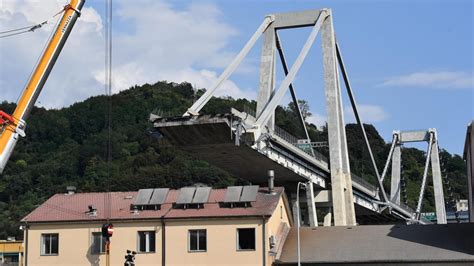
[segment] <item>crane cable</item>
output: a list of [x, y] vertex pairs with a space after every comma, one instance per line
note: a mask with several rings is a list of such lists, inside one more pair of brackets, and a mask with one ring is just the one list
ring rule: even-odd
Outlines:
[[[106, 156], [107, 166], [106, 189], [106, 193], [104, 199], [105, 214], [106, 222], [108, 227], [112, 226], [110, 222], [111, 214], [111, 204], [110, 179], [111, 173], [110, 171], [112, 158], [111, 143], [111, 125], [112, 115], [111, 117], [112, 107], [112, 0], [106, 0], [105, 3], [106, 16], [105, 23], [105, 63], [104, 86], [107, 103], [106, 113], [107, 129], [107, 137]], [[110, 238], [107, 236], [106, 243], [106, 266], [110, 266]]]
[[30, 26], [6, 31], [0, 32], [0, 38], [5, 38], [9, 37], [26, 33], [35, 31], [36, 29], [40, 28], [44, 25], [48, 23], [48, 21], [43, 21], [43, 22]]
[[[112, 111], [112, 103], [111, 99], [112, 95], [112, 0], [106, 0], [105, 41], [105, 64], [104, 87], [106, 96], [107, 104], [106, 113], [107, 141], [106, 154], [107, 168], [107, 172], [106, 189], [108, 193], [110, 190], [110, 165], [112, 160], [111, 141], [111, 135], [112, 127], [111, 129]], [[110, 210], [110, 202], [108, 202], [106, 212], [106, 217], [108, 221], [111, 215]]]
[[31, 32], [33, 32], [47, 24], [53, 19], [64, 12], [69, 8], [70, 8], [70, 4], [63, 6], [63, 9], [58, 12], [54, 15], [49, 18], [49, 19], [43, 21], [43, 22], [28, 26], [4, 31], [0, 31], [0, 39], [14, 36]]
[[[60, 22], [60, 18], [57, 18], [55, 22], [54, 21], [54, 26], [49, 35], [49, 36], [37, 58], [33, 68], [30, 72], [27, 79], [25, 81], [23, 87], [24, 88], [26, 87], [34, 72], [39, 63], [41, 58], [54, 35], [54, 29], [58, 27]], [[41, 23], [35, 25], [29, 28], [35, 27], [35, 30], [40, 27], [48, 23], [60, 14], [61, 14], [67, 10], [70, 6], [69, 4], [65, 5], [63, 9], [54, 15], [49, 19]], [[18, 105], [18, 102], [22, 94], [21, 90], [17, 97], [16, 102]], [[13, 119], [20, 120], [20, 118], [12, 115]], [[14, 30], [10, 30], [8, 31], [0, 32], [0, 33], [11, 32], [16, 31]], [[0, 38], [9, 37], [7, 36], [0, 36]], [[27, 28], [29, 27], [25, 27], [23, 28]], [[12, 35], [10, 34], [10, 36], [14, 36]]]

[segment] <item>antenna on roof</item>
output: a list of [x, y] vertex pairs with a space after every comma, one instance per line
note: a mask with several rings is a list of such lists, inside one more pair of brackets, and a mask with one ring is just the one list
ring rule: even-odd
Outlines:
[[90, 216], [97, 216], [97, 209], [92, 205], [88, 205], [88, 211], [84, 212]]

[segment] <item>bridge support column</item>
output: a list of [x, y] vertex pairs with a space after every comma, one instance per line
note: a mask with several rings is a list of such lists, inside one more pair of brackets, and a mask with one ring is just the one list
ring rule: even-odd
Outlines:
[[[294, 221], [296, 227], [296, 224], [298, 220], [298, 216], [297, 218], [298, 211], [296, 194], [292, 193], [291, 192], [290, 202], [292, 210], [293, 221]], [[302, 222], [301, 215], [301, 211], [300, 214], [300, 222]], [[300, 206], [301, 208], [301, 205]]]
[[[260, 73], [259, 87], [258, 91], [256, 116], [258, 117], [265, 107], [273, 91], [275, 84], [275, 77], [276, 65], [275, 60], [276, 40], [275, 29], [272, 23], [263, 33], [263, 44], [261, 56]], [[269, 120], [268, 125], [270, 129], [273, 129], [274, 123], [274, 115]]]
[[438, 143], [436, 137], [432, 144], [431, 159], [432, 170], [433, 182], [434, 193], [435, 199], [435, 203], [437, 219], [437, 224], [446, 224], [447, 222], [445, 206], [443, 188], [441, 172], [440, 165], [439, 156]]
[[356, 225], [353, 196], [352, 193], [352, 186], [346, 137], [340, 85], [339, 82], [339, 75], [336, 51], [335, 37], [332, 19], [332, 14], [331, 12], [322, 25], [322, 43], [324, 74], [327, 109], [328, 136], [329, 144], [332, 193], [332, 199], [334, 214], [334, 222], [335, 226]]
[[311, 181], [307, 183], [306, 194], [306, 200], [308, 208], [308, 213], [309, 223], [310, 227], [317, 227], [318, 225], [317, 212], [316, 213], [315, 199], [313, 187], [313, 183]]
[[327, 214], [324, 217], [324, 224], [322, 225], [327, 226], [331, 226], [332, 214], [332, 208], [330, 207]]
[[392, 158], [392, 171], [390, 193], [390, 200], [394, 203], [400, 205], [400, 198], [401, 182], [400, 184], [401, 176], [401, 145], [397, 143], [396, 143], [394, 147]]

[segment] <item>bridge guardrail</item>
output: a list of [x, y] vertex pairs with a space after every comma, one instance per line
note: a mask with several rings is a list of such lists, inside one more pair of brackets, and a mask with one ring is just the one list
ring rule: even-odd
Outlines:
[[376, 186], [373, 185], [364, 179], [355, 174], [351, 173], [351, 176], [352, 180], [356, 182], [360, 185], [369, 190], [374, 192], [374, 194], [377, 190]]
[[[274, 126], [274, 133], [281, 138], [290, 144], [318, 160], [328, 163], [328, 159], [325, 156], [313, 149], [314, 155], [314, 157], [310, 150], [302, 148], [301, 146], [296, 143], [298, 143], [298, 139], [278, 126]], [[311, 145], [309, 148], [312, 149]]]

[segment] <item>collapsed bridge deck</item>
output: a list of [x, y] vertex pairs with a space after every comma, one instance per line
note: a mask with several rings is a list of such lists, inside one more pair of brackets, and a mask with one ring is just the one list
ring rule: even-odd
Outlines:
[[[288, 192], [294, 190], [296, 182], [303, 182], [312, 181], [316, 190], [321, 191], [330, 189], [330, 172], [328, 163], [326, 158], [319, 154], [312, 155], [286, 140], [287, 138], [275, 130], [266, 134], [265, 145], [260, 145], [261, 139], [256, 140], [250, 132], [239, 132], [236, 123], [240, 118], [232, 114], [210, 116], [206, 115], [165, 118], [156, 117], [152, 119], [156, 131], [163, 137], [163, 141], [184, 151], [199, 159], [206, 161], [238, 177], [256, 184], [263, 185], [267, 183], [267, 172], [270, 168], [275, 171], [275, 184], [286, 187]], [[358, 217], [363, 217], [383, 223], [402, 219], [400, 214], [388, 214], [384, 212], [385, 207], [379, 204], [380, 200], [376, 187], [359, 177], [352, 175], [352, 182], [354, 198]]]

